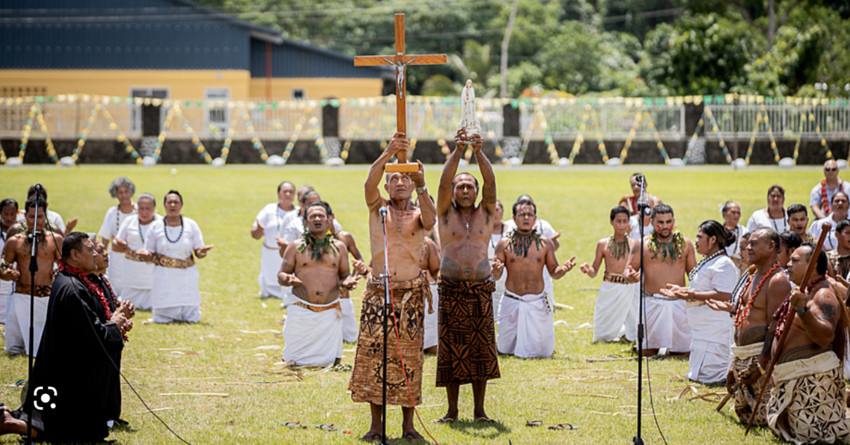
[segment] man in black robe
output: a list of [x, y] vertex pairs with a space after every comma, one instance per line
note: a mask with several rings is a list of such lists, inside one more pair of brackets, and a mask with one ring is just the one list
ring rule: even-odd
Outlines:
[[107, 383], [118, 378], [116, 365], [111, 358], [123, 349], [126, 333], [133, 327], [126, 314], [120, 308], [113, 313], [109, 308], [109, 303], [100, 286], [88, 277], [97, 270], [96, 253], [91, 240], [84, 233], [74, 232], [65, 237], [62, 247], [62, 261], [51, 291], [45, 328], [30, 382], [24, 407], [13, 412], [0, 407], [0, 434], [11, 433], [26, 434], [27, 413], [32, 411], [33, 436], [39, 440], [59, 442], [82, 442], [101, 441], [108, 435], [107, 422], [110, 412], [112, 387]]
[[[93, 242], [97, 256], [96, 260], [97, 270], [94, 274], [89, 276], [92, 280], [99, 285], [109, 304], [109, 308], [113, 313], [117, 310], [123, 313], [130, 320], [135, 314], [135, 306], [129, 301], [119, 301], [112, 288], [111, 284], [106, 275], [109, 264], [109, 254], [105, 243], [92, 234], [88, 234]], [[120, 419], [121, 403], [120, 374], [117, 372], [110, 376], [110, 380], [107, 384], [112, 389], [109, 395], [110, 405], [108, 412], [108, 427], [113, 428], [113, 422], [122, 425], [127, 425], [126, 421]], [[120, 366], [122, 350], [118, 349], [110, 353], [113, 362], [120, 372]]]

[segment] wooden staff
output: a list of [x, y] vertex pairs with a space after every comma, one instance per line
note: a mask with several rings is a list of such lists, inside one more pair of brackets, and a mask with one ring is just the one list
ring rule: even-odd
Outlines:
[[[783, 329], [777, 344], [776, 351], [771, 360], [764, 376], [764, 382], [755, 403], [745, 431], [745, 436], [747, 435], [752, 426], [765, 392], [765, 390], [769, 383], [776, 364], [782, 352], [786, 340], [797, 311], [791, 309], [789, 300], [789, 307], [784, 321], [782, 321]], [[808, 284], [817, 264], [817, 260], [825, 240], [831, 230], [831, 224], [825, 223], [817, 243], [813, 251], [805, 274], [800, 286], [803, 291]]]
[[720, 411], [725, 405], [734, 395], [742, 385], [740, 383], [736, 382], [733, 386], [732, 388], [727, 394], [721, 401], [716, 408], [716, 411]]

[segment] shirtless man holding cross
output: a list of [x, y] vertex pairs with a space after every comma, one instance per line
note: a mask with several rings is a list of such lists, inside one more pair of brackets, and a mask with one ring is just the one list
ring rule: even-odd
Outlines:
[[[418, 264], [425, 235], [436, 223], [436, 209], [428, 195], [422, 164], [418, 162], [418, 173], [386, 173], [385, 191], [389, 194], [389, 199], [384, 199], [377, 190], [387, 162], [401, 150], [406, 150], [409, 144], [403, 133], [396, 133], [385, 150], [371, 167], [365, 185], [365, 197], [369, 213], [369, 220], [372, 273], [364, 293], [354, 367], [349, 385], [354, 402], [369, 402], [372, 419], [370, 429], [362, 439], [368, 441], [379, 441], [382, 437], [382, 373], [377, 371], [383, 367], [383, 316], [385, 293], [385, 283], [382, 275], [385, 268], [385, 254], [395, 314], [389, 315], [390, 331], [392, 324], [397, 323], [399, 338], [392, 332], [387, 338], [387, 404], [401, 405], [403, 414], [403, 437], [410, 440], [423, 439], [413, 425], [414, 406], [421, 403], [421, 387], [424, 358], [423, 346], [425, 301], [431, 301], [428, 281]], [[411, 204], [411, 193], [415, 190], [421, 199], [418, 209]], [[384, 249], [384, 228], [381, 218], [386, 218], [386, 253]]]

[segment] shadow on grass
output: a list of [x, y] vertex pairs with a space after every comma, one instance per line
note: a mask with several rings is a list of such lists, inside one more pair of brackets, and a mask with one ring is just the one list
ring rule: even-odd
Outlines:
[[488, 423], [469, 420], [459, 420], [448, 425], [452, 429], [467, 435], [483, 439], [493, 439], [501, 435], [510, 433], [511, 429], [498, 421], [494, 423]]

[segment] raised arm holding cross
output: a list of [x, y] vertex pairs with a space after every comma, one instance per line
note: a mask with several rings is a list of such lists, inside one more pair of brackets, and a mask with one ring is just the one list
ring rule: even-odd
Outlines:
[[[369, 66], [390, 65], [395, 67], [396, 75], [396, 86], [397, 132], [406, 134], [406, 98], [405, 94], [406, 86], [405, 70], [407, 65], [420, 65], [445, 64], [447, 59], [445, 54], [406, 55], [405, 47], [404, 14], [398, 13], [395, 16], [395, 54], [388, 56], [381, 55], [369, 56], [358, 56], [354, 58], [354, 66]], [[398, 152], [398, 164], [389, 164], [385, 167], [387, 172], [418, 172], [418, 165], [414, 163], [407, 163], [407, 150]]]

